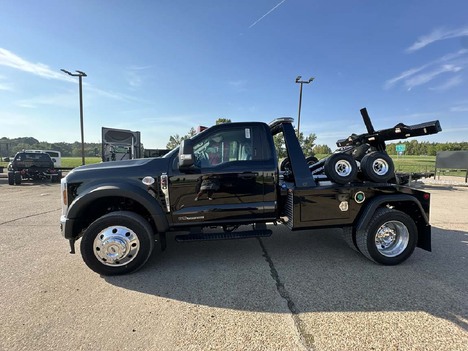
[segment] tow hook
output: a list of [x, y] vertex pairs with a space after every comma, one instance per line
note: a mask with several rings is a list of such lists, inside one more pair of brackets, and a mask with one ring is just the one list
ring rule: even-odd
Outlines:
[[69, 239], [70, 249], [70, 254], [75, 254], [75, 245], [74, 245], [76, 240], [73, 238], [74, 239]]

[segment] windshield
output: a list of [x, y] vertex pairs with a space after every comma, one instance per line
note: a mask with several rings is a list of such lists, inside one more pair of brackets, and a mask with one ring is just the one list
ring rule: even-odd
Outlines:
[[169, 158], [176, 153], [178, 153], [179, 147], [177, 147], [173, 149], [161, 157], [164, 158]]

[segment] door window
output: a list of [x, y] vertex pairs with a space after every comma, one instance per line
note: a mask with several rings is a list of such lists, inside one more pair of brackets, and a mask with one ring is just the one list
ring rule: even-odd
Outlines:
[[214, 134], [209, 135], [204, 139], [194, 145], [194, 152], [196, 160], [195, 164], [200, 168], [213, 167], [229, 162], [240, 161], [248, 161], [254, 159], [256, 153], [254, 149], [253, 131], [251, 127], [246, 127], [244, 128], [238, 128], [225, 131], [221, 131]]

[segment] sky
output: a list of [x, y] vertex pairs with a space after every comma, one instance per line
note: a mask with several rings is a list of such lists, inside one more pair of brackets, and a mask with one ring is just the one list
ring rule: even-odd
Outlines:
[[40, 141], [57, 142], [81, 141], [78, 79], [64, 74], [60, 69], [84, 71], [83, 90], [84, 137], [86, 142], [100, 142], [102, 126], [141, 132], [141, 140], [145, 148], [164, 148], [172, 134], [186, 135], [191, 127], [213, 125], [218, 118], [228, 118], [234, 121], [269, 121], [282, 116], [298, 117], [299, 85], [295, 81], [298, 75], [304, 80], [314, 77], [312, 82], [303, 86], [300, 131], [307, 135], [314, 133], [317, 137], [316, 144], [326, 144], [334, 150], [336, 140], [366, 131], [358, 110], [366, 107], [376, 129], [390, 128], [401, 122], [410, 125], [438, 119], [443, 129], [441, 133], [417, 139], [432, 142], [468, 141], [468, 2], [464, 0], [396, 0], [392, 1], [348, 0], [139, 0], [132, 1], [71, 0], [0, 0], [0, 138], [33, 137]]

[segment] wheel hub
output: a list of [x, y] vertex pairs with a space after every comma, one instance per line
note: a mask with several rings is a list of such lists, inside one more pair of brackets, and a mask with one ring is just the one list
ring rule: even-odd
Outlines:
[[344, 160], [341, 160], [336, 163], [335, 168], [336, 173], [343, 177], [345, 177], [352, 173], [352, 167], [351, 165], [348, 161]]
[[110, 266], [120, 266], [130, 263], [136, 256], [140, 247], [140, 243], [135, 233], [127, 227], [119, 226], [113, 226], [104, 229], [95, 237], [93, 249], [95, 256], [104, 264]]
[[383, 255], [387, 257], [393, 257], [397, 256], [403, 252], [408, 245], [409, 239], [409, 232], [406, 226], [402, 223], [398, 221], [390, 221], [383, 224], [377, 231], [375, 238], [375, 244], [378, 251]]
[[379, 159], [381, 158], [377, 159], [373, 162], [373, 169], [375, 174], [382, 176], [387, 174], [389, 170], [389, 166], [387, 162], [383, 159]]

